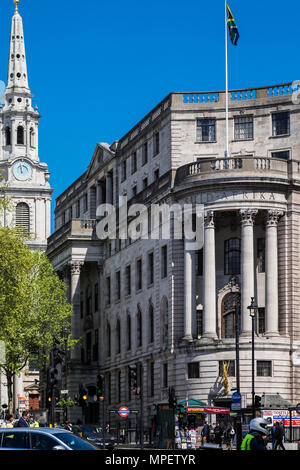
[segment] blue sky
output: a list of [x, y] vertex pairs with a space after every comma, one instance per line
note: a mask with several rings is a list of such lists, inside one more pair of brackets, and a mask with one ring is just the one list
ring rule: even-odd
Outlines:
[[[112, 2], [96, 0], [21, 0], [19, 8], [24, 22], [29, 84], [42, 116], [39, 133], [40, 159], [49, 165], [54, 199], [70, 184], [86, 170], [97, 142], [112, 142], [119, 139], [171, 91], [221, 90], [225, 88], [224, 59], [224, 1], [178, 0], [154, 0], [147, 2], [132, 0], [116, 0]], [[300, 79], [299, 65], [299, 32], [300, 0], [285, 1], [273, 0], [230, 0], [229, 4], [240, 32], [239, 46], [235, 47], [229, 44], [230, 88], [242, 88], [275, 84]], [[14, 9], [13, 0], [1, 0], [0, 56], [0, 80], [6, 80], [10, 25]]]

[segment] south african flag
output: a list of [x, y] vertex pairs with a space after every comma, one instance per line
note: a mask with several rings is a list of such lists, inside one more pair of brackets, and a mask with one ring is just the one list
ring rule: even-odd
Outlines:
[[237, 27], [235, 23], [234, 18], [229, 7], [227, 3], [226, 2], [227, 12], [227, 21], [230, 37], [232, 44], [236, 46], [239, 38], [240, 36]]

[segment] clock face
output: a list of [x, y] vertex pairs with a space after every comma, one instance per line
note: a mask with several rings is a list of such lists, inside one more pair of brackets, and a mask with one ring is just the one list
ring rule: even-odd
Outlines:
[[31, 177], [31, 173], [32, 173], [31, 167], [28, 163], [21, 160], [16, 163], [15, 164], [13, 168], [13, 173], [16, 179], [21, 181], [25, 181], [29, 179]]

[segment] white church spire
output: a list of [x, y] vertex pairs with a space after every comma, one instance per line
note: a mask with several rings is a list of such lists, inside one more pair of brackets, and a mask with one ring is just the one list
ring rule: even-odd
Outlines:
[[15, 12], [12, 19], [10, 41], [10, 45], [8, 67], [6, 94], [17, 93], [25, 93], [30, 95], [30, 91], [28, 83], [27, 66], [26, 61], [25, 46], [22, 17], [20, 15], [18, 9], [19, 0], [14, 0], [15, 6]]

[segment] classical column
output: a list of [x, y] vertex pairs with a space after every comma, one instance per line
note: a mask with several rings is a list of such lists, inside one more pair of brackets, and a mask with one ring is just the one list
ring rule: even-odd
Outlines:
[[193, 329], [193, 316], [195, 316], [195, 295], [195, 250], [190, 250], [188, 246], [191, 242], [187, 238], [184, 242], [184, 337], [183, 339], [187, 341], [192, 341], [193, 337], [192, 333]]
[[203, 337], [210, 338], [217, 338], [216, 329], [216, 277], [215, 254], [215, 233], [214, 212], [210, 211], [205, 214], [204, 221], [204, 252], [203, 256], [204, 266], [204, 307], [203, 330]]
[[[70, 288], [70, 301], [73, 306], [73, 312], [71, 326], [72, 335], [73, 339], [80, 339], [80, 275], [81, 269], [84, 263], [80, 261], [73, 261], [69, 263], [71, 275]], [[80, 348], [77, 344], [71, 353], [71, 359], [80, 360]]]
[[111, 204], [113, 204], [113, 174], [112, 172], [108, 172], [106, 178], [106, 203]]
[[255, 217], [258, 211], [255, 209], [240, 210], [242, 229], [241, 259], [241, 274], [242, 280], [241, 303], [241, 334], [246, 335], [250, 335], [252, 330], [251, 320], [248, 307], [251, 302], [251, 297], [255, 296], [254, 287], [254, 238], [253, 229]]
[[278, 251], [277, 228], [279, 219], [283, 214], [283, 212], [276, 210], [268, 210], [266, 218], [266, 249], [265, 258], [266, 280], [266, 335], [271, 336], [277, 336], [279, 333], [278, 308]]

